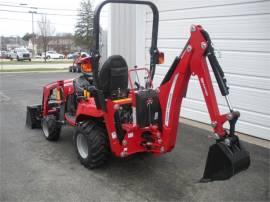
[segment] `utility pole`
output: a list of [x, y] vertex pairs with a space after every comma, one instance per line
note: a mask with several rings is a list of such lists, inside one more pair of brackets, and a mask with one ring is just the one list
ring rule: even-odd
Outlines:
[[[32, 42], [33, 49], [32, 52], [33, 50], [32, 54], [33, 53], [32, 57], [35, 56], [35, 40], [34, 25], [34, 14], [37, 14], [37, 11], [35, 11], [32, 10], [28, 12], [32, 14]], [[31, 7], [31, 9], [38, 9], [35, 7]]]

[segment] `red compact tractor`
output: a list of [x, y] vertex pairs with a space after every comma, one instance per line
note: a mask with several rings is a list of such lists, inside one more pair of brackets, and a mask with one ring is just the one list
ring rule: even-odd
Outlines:
[[[88, 85], [84, 86], [81, 92], [76, 90], [76, 80], [62, 80], [46, 85], [43, 89], [43, 100], [41, 105], [27, 106], [27, 125], [32, 128], [37, 128], [41, 127], [47, 140], [54, 141], [59, 139], [61, 128], [65, 123], [75, 127], [74, 141], [77, 154], [82, 164], [89, 168], [95, 168], [105, 163], [110, 153], [118, 157], [126, 157], [141, 152], [147, 152], [155, 154], [163, 154], [171, 151], [175, 147], [181, 103], [186, 94], [189, 80], [191, 76], [197, 76], [206, 102], [212, 125], [216, 143], [210, 147], [202, 182], [206, 182], [214, 180], [225, 180], [237, 173], [248, 168], [250, 164], [250, 157], [248, 152], [244, 149], [235, 133], [235, 125], [240, 115], [238, 111], [233, 110], [228, 97], [229, 91], [224, 74], [216, 58], [209, 34], [199, 25], [192, 25], [190, 37], [180, 55], [176, 57], [160, 85], [154, 89], [152, 83], [155, 72], [156, 64], [162, 64], [165, 55], [157, 49], [159, 14], [157, 8], [152, 2], [132, 0], [105, 0], [95, 9], [94, 20], [95, 47], [90, 56], [84, 59], [81, 66], [85, 72], [90, 72], [92, 76]], [[99, 30], [100, 12], [103, 6], [109, 3], [117, 3], [146, 5], [150, 7], [153, 12], [152, 40], [150, 51], [150, 68], [137, 68], [129, 69], [123, 57], [116, 55], [109, 57], [99, 69]], [[227, 102], [229, 111], [225, 114], [221, 114], [218, 107], [207, 63], [207, 57], [210, 64], [222, 95], [224, 96]], [[226, 121], [231, 127], [227, 131], [223, 126]], [[143, 86], [140, 81], [144, 81]]]
[[79, 51], [78, 55], [75, 56], [73, 63], [70, 67], [69, 65], [69, 72], [76, 72], [80, 73], [81, 71], [81, 65], [84, 58], [88, 56], [84, 53], [80, 53]]

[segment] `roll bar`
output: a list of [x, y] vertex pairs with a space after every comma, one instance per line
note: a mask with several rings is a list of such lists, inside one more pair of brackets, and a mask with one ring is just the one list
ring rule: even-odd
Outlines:
[[159, 14], [158, 10], [155, 4], [149, 1], [129, 0], [106, 0], [102, 2], [96, 7], [94, 14], [94, 28], [95, 44], [95, 48], [92, 54], [94, 65], [93, 63], [94, 69], [93, 67], [94, 82], [96, 83], [98, 76], [98, 61], [100, 57], [99, 48], [99, 39], [100, 25], [99, 27], [100, 21], [100, 13], [103, 7], [107, 4], [112, 3], [131, 4], [146, 5], [150, 7], [153, 13], [153, 18], [152, 35], [152, 39], [150, 51], [150, 66], [151, 78], [152, 80], [155, 72], [155, 66], [157, 62], [158, 58], [157, 40], [158, 36], [158, 32]]

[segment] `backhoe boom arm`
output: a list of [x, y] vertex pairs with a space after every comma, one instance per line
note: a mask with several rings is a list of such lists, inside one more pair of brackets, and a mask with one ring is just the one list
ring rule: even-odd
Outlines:
[[[226, 130], [223, 128], [223, 124], [227, 121], [235, 120], [236, 121], [240, 114], [237, 112], [232, 111], [226, 114], [220, 114], [215, 94], [206, 59], [209, 49], [212, 48], [210, 38], [208, 40], [205, 36], [206, 30], [205, 32], [201, 26], [192, 26], [191, 31], [191, 35], [183, 51], [169, 71], [160, 87], [160, 93], [159, 93], [162, 111], [163, 131], [169, 135], [165, 135], [165, 143], [168, 147], [166, 149], [170, 150], [174, 147], [182, 99], [185, 95], [190, 77], [196, 75], [200, 84], [207, 107], [210, 117], [214, 132], [217, 138], [224, 138], [227, 134]], [[221, 82], [218, 77], [217, 81], [223, 84], [225, 90], [221, 92], [224, 95], [228, 95], [228, 88], [224, 82], [224, 74], [221, 69], [216, 72], [220, 73]], [[216, 66], [211, 68], [215, 69], [216, 70]], [[234, 133], [234, 129], [230, 132]]]

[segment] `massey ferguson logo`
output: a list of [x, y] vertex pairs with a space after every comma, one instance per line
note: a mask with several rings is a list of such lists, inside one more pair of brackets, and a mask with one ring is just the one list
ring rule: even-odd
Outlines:
[[208, 94], [205, 83], [203, 78], [201, 76], [200, 80], [203, 87], [203, 89], [205, 93], [206, 96], [208, 96]]

